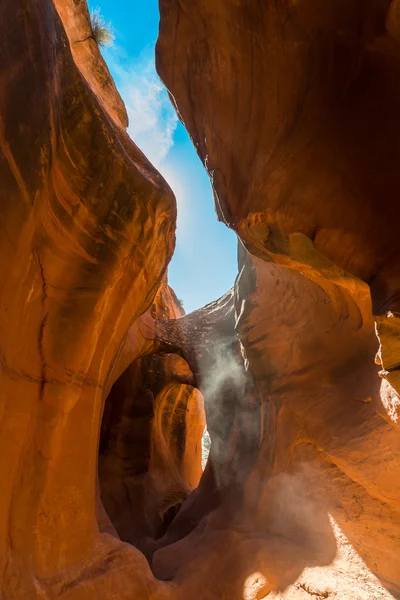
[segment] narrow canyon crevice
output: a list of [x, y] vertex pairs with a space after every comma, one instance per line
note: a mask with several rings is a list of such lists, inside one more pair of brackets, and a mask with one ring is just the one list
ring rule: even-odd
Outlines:
[[[399, 288], [400, 223], [397, 204], [400, 150], [400, 2], [396, 0], [302, 0], [289, 2], [160, 0], [160, 27], [156, 66], [211, 178], [218, 215], [238, 236], [238, 276], [231, 291], [208, 305], [185, 316], [168, 281], [167, 269], [175, 247], [176, 201], [168, 185], [126, 133], [127, 113], [92, 34], [86, 0], [5, 0], [0, 11], [0, 270], [0, 600], [187, 600], [237, 600], [335, 598], [342, 600], [388, 600], [400, 597]], [[203, 473], [202, 437], [206, 424], [212, 447]]]
[[[99, 446], [99, 481], [101, 498], [105, 509], [121, 539], [130, 543], [146, 553], [149, 545], [163, 536], [190, 492], [197, 487], [202, 473], [202, 438], [205, 427], [205, 418], [203, 398], [197, 387], [196, 377], [182, 356], [163, 350], [155, 337], [152, 344], [126, 368], [113, 385], [105, 402]], [[158, 318], [182, 318], [183, 311], [173, 292], [165, 281], [148, 312], [149, 321], [154, 329]]]

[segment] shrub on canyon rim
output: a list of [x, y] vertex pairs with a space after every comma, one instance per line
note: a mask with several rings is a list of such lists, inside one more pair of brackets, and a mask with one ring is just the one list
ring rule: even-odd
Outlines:
[[106, 22], [102, 16], [99, 8], [97, 8], [92, 11], [90, 16], [91, 22], [91, 35], [96, 42], [100, 46], [112, 46], [115, 38], [112, 28], [111, 24]]

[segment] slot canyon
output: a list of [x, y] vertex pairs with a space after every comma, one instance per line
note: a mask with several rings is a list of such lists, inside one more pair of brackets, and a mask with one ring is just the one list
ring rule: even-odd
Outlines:
[[[237, 278], [231, 291], [187, 315], [168, 283], [168, 265], [174, 252], [177, 209], [173, 191], [127, 133], [127, 111], [92, 33], [87, 0], [0, 0], [0, 28], [0, 600], [12, 600], [387, 600], [400, 598], [400, 81], [400, 0], [159, 0], [160, 23], [155, 66], [210, 178], [217, 217], [238, 235]], [[212, 441], [203, 471], [205, 426]]]

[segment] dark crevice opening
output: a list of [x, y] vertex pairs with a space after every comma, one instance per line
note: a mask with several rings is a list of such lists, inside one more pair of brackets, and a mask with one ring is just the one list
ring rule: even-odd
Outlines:
[[155, 539], [159, 539], [165, 535], [169, 527], [178, 513], [183, 503], [179, 503], [172, 506], [165, 512], [163, 516], [162, 521], [158, 529]]
[[[177, 381], [172, 377], [172, 382], [164, 381], [168, 374], [163, 368], [163, 363], [174, 360], [177, 355], [151, 354], [132, 363], [114, 383], [105, 401], [99, 441], [98, 470], [99, 494], [105, 513], [121, 540], [135, 546], [151, 561], [155, 542], [163, 538], [186, 500], [196, 488], [190, 491], [183, 480], [174, 482], [170, 472], [184, 472], [183, 458], [186, 444], [191, 442], [186, 439], [185, 396], [186, 390], [198, 390], [191, 385]], [[168, 383], [180, 385], [183, 390], [182, 396], [160, 413], [156, 405], [158, 394], [168, 387]], [[210, 440], [199, 459], [203, 466], [206, 462], [204, 451], [208, 457]], [[168, 442], [173, 446], [164, 450]], [[166, 434], [170, 435], [172, 442], [166, 438]]]

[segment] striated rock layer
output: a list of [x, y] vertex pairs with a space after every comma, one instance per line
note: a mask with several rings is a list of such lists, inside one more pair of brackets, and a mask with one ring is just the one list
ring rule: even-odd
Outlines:
[[[0, 481], [0, 600], [109, 600], [216, 600], [335, 598], [342, 600], [384, 600], [400, 597], [399, 372], [399, 222], [397, 218], [400, 33], [400, 3], [396, 0], [303, 0], [262, 2], [254, 0], [160, 0], [161, 22], [157, 53], [159, 71], [211, 177], [218, 214], [239, 236], [239, 273], [233, 291], [190, 315], [183, 315], [164, 275], [174, 248], [176, 209], [172, 191], [126, 134], [127, 114], [92, 35], [86, 0], [3, 0], [0, 13], [0, 210]], [[205, 409], [212, 446], [203, 476], [200, 465]]]
[[[1, 75], [0, 98], [0, 270], [0, 480], [0, 597], [4, 600], [46, 598], [151, 598], [159, 588], [141, 552], [109, 535], [100, 535], [95, 514], [97, 451], [103, 404], [113, 370], [132, 323], [151, 305], [173, 251], [176, 208], [171, 190], [120, 126], [126, 125], [125, 110], [98, 50], [86, 41], [90, 60], [79, 51], [75, 37], [90, 28], [86, 2], [38, 0], [4, 0], [0, 13], [0, 55]], [[95, 80], [101, 72], [100, 90], [86, 73], [92, 59], [96, 64]], [[70, 20], [79, 8], [79, 23]]]
[[[220, 509], [208, 516], [188, 537], [157, 552], [153, 561], [158, 575], [200, 579], [208, 573], [211, 597], [240, 597], [246, 581], [247, 597], [256, 598], [285, 589], [282, 597], [378, 598], [400, 593], [400, 462], [398, 366], [400, 362], [398, 326], [400, 223], [397, 213], [399, 137], [400, 4], [396, 1], [315, 1], [277, 2], [160, 0], [161, 23], [157, 51], [157, 68], [212, 180], [218, 217], [237, 232], [244, 244], [239, 261], [240, 274], [235, 286], [235, 325], [249, 377], [253, 379], [261, 403], [259, 427], [249, 429], [259, 433], [258, 459], [250, 458], [251, 472], [242, 483], [242, 504], [228, 516], [231, 494], [224, 494]], [[213, 553], [221, 557], [215, 568]], [[226, 572], [236, 574], [226, 582]]]
[[[207, 573], [207, 589], [204, 598], [237, 597], [246, 589], [246, 598], [278, 597], [303, 598], [312, 590], [322, 597], [353, 598], [392, 598], [386, 587], [396, 595], [400, 518], [395, 502], [397, 470], [396, 457], [397, 432], [381, 413], [380, 389], [374, 357], [376, 342], [367, 287], [359, 285], [357, 306], [342, 288], [326, 280], [318, 285], [293, 270], [281, 268], [251, 256], [243, 249], [240, 257], [241, 271], [234, 291], [217, 302], [178, 320], [156, 322], [157, 338], [169, 349], [180, 350], [190, 365], [204, 395], [208, 428], [212, 441], [210, 459], [198, 489], [188, 498], [164, 537], [153, 545], [153, 570], [161, 579], [185, 581], [194, 594]], [[240, 355], [246, 357], [246, 369]], [[377, 472], [377, 464], [386, 466]], [[347, 361], [343, 365], [344, 347]]]
[[[161, 537], [191, 491], [197, 487], [201, 476], [202, 438], [205, 426], [203, 399], [195, 384], [193, 374], [185, 360], [174, 353], [164, 354], [152, 353], [133, 361], [114, 384], [105, 404], [99, 448], [99, 478], [102, 503], [120, 537], [145, 551], [150, 541]], [[183, 313], [171, 289], [163, 283], [148, 314], [153, 321], [153, 340], [146, 352], [155, 351], [156, 346], [154, 318], [179, 318]]]

